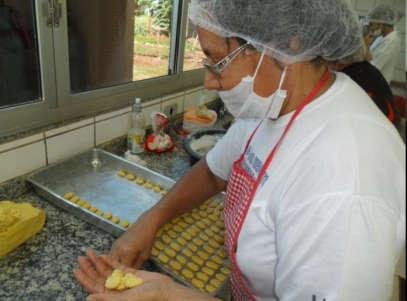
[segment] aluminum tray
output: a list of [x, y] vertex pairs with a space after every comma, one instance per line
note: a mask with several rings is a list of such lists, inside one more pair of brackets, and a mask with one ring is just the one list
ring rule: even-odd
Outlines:
[[[51, 203], [117, 237], [125, 232], [125, 228], [99, 216], [63, 198], [64, 193], [73, 192], [82, 199], [86, 199], [94, 206], [106, 212], [112, 212], [113, 215], [118, 216], [123, 220], [128, 220], [130, 224], [136, 221], [141, 214], [156, 204], [161, 199], [161, 195], [118, 176], [117, 171], [122, 170], [135, 174], [153, 182], [168, 190], [174, 185], [175, 181], [140, 165], [128, 161], [120, 157], [99, 149], [93, 150], [80, 154], [60, 163], [55, 164], [40, 170], [27, 179], [37, 193]], [[159, 268], [169, 274], [180, 282], [190, 287], [193, 286], [154, 259], [153, 260]], [[227, 282], [213, 295], [225, 294]], [[219, 201], [223, 201], [223, 195], [218, 195], [212, 199]]]

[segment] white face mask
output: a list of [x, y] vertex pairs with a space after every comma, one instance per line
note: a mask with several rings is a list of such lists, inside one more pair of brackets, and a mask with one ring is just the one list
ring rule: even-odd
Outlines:
[[254, 92], [254, 81], [256, 77], [263, 60], [265, 53], [263, 52], [255, 72], [253, 76], [247, 76], [243, 78], [239, 84], [230, 90], [224, 91], [219, 91], [219, 94], [227, 109], [235, 118], [250, 118], [263, 119], [267, 117], [273, 119], [277, 119], [280, 113], [282, 106], [287, 95], [287, 91], [280, 89], [286, 76], [286, 68], [285, 68], [281, 77], [278, 90], [269, 97], [261, 97]]

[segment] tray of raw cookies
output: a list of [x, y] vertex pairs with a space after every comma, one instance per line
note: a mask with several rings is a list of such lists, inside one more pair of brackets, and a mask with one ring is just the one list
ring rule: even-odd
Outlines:
[[28, 178], [28, 182], [32, 185], [37, 193], [52, 203], [68, 211], [72, 214], [91, 223], [116, 236], [121, 235], [130, 224], [137, 220], [140, 215], [157, 203], [160, 199], [174, 184], [173, 180], [141, 166], [99, 149], [94, 149], [85, 153], [78, 155], [67, 160], [47, 167], [37, 172]]
[[[144, 212], [156, 204], [175, 183], [172, 179], [168, 178], [146, 168], [99, 149], [95, 149], [42, 169], [31, 176], [27, 179], [37, 193], [52, 203], [114, 235], [119, 236]], [[158, 267], [184, 284], [210, 294], [216, 295], [224, 291], [230, 271], [227, 255], [224, 249], [223, 220], [222, 214], [223, 196], [218, 195], [191, 212], [175, 219], [161, 228], [152, 249], [152, 259]]]

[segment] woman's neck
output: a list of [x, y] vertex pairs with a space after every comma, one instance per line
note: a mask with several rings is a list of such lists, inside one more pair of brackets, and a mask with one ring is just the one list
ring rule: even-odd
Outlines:
[[[302, 65], [299, 63], [294, 66], [287, 71], [287, 78], [286, 82], [282, 87], [288, 91], [288, 95], [286, 100], [281, 111], [280, 116], [287, 114], [297, 109], [309, 94], [316, 86], [321, 79], [327, 69], [326, 65], [321, 65], [320, 67], [316, 67], [310, 64], [306, 64]], [[331, 87], [335, 80], [335, 76], [332, 72], [329, 79], [322, 87], [314, 97], [311, 102], [327, 91]]]

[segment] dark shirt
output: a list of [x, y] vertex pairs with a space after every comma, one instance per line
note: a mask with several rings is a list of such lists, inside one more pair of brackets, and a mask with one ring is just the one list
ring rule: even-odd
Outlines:
[[344, 68], [342, 71], [354, 80], [368, 94], [378, 107], [389, 119], [398, 128], [400, 124], [400, 115], [395, 103], [394, 97], [390, 87], [386, 80], [378, 69], [368, 62], [363, 62], [355, 63]]

